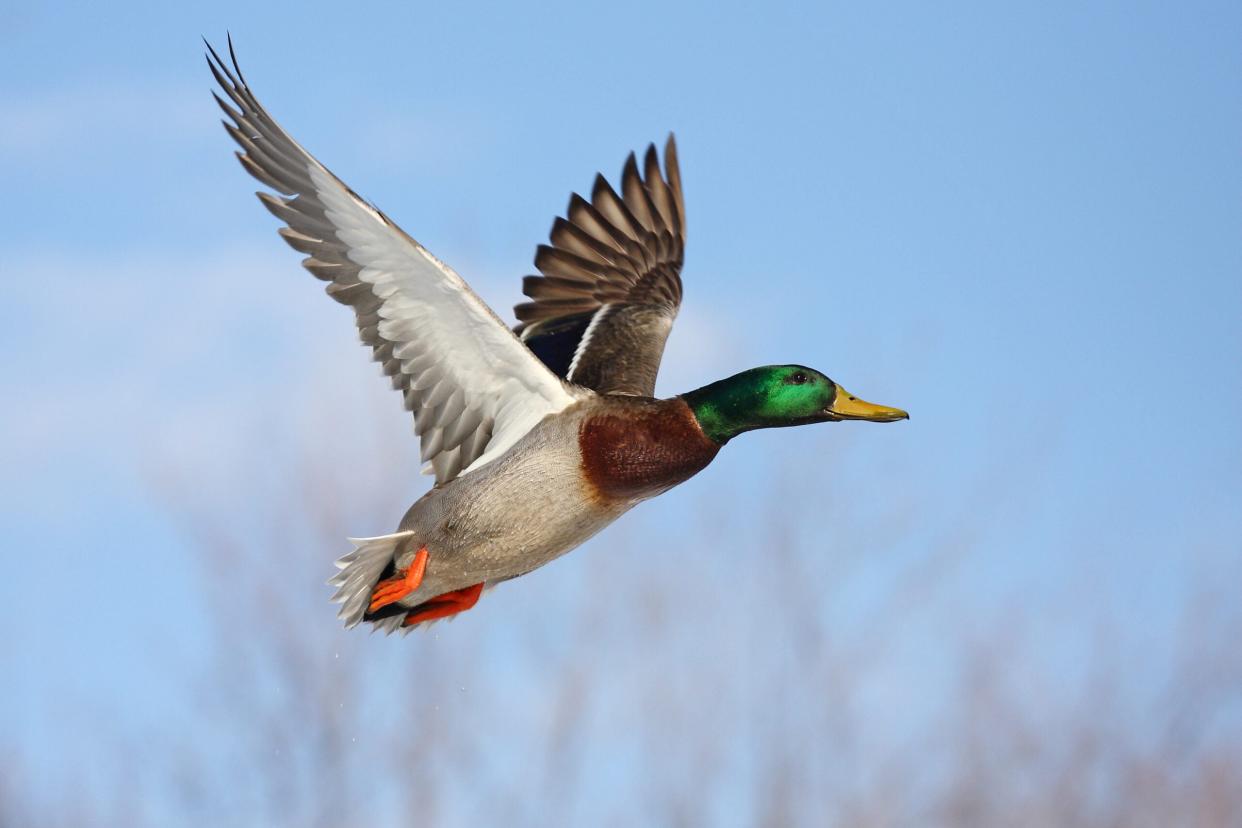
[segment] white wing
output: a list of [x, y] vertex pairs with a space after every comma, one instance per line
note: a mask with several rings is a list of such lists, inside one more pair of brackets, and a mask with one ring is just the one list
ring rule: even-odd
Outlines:
[[232, 122], [223, 125], [242, 149], [237, 158], [254, 177], [289, 198], [257, 193], [266, 207], [289, 226], [278, 231], [293, 248], [308, 254], [302, 265], [326, 282], [329, 296], [354, 308], [361, 338], [403, 395], [421, 441], [422, 457], [434, 471], [438, 482], [445, 482], [502, 454], [544, 417], [576, 402], [576, 394], [542, 364], [451, 268], [442, 263], [376, 209], [363, 201], [279, 127], [252, 95], [237, 65], [230, 41], [231, 71], [209, 45], [208, 63], [218, 83], [239, 110], [214, 96]]

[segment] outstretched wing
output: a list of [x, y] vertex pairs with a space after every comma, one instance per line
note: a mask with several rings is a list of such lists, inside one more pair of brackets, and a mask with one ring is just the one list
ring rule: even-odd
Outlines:
[[670, 135], [665, 147], [665, 173], [662, 177], [655, 145], [648, 146], [641, 175], [633, 152], [625, 163], [619, 196], [602, 176], [597, 174], [590, 202], [573, 193], [565, 217], [555, 219], [550, 235], [550, 245], [539, 245], [534, 263], [542, 275], [525, 277], [522, 291], [534, 301], [515, 306], [520, 338], [552, 370], [570, 382], [604, 393], [652, 396], [663, 349], [683, 296], [680, 272], [684, 260], [685, 215], [674, 136]]
[[208, 44], [210, 70], [236, 109], [216, 95], [216, 100], [229, 118], [224, 127], [242, 149], [236, 155], [249, 173], [285, 198], [262, 192], [257, 195], [269, 210], [288, 225], [278, 231], [291, 247], [308, 255], [302, 265], [327, 284], [327, 294], [354, 309], [361, 338], [403, 395], [421, 441], [421, 454], [441, 484], [500, 455], [544, 417], [575, 402], [576, 394], [534, 357], [459, 276], [341, 182], [286, 133], [259, 104], [241, 74], [230, 42], [231, 71]]

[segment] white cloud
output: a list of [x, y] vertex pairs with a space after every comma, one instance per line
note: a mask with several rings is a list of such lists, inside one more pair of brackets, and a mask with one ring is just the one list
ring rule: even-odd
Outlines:
[[33, 160], [60, 157], [65, 150], [80, 145], [86, 136], [96, 146], [135, 141], [144, 144], [203, 133], [205, 107], [203, 86], [159, 86], [137, 87], [133, 85], [88, 81], [79, 85], [10, 99], [5, 102], [5, 128], [0, 131], [0, 156], [29, 163]]
[[[143, 255], [116, 261], [66, 257], [6, 261], [4, 270], [21, 278], [8, 279], [13, 320], [6, 333], [18, 340], [6, 349], [6, 377], [20, 384], [7, 395], [15, 402], [0, 409], [0, 447], [11, 460], [10, 471], [28, 484], [31, 477], [89, 462], [128, 463], [152, 452], [196, 454], [207, 463], [218, 445], [289, 405], [291, 419], [298, 416], [297, 402], [324, 398], [331, 374], [368, 373], [365, 351], [357, 345], [349, 313], [322, 295], [318, 284], [274, 244], [265, 252], [235, 248], [205, 259], [188, 254]], [[384, 390], [376, 368], [370, 367], [377, 394]], [[392, 408], [399, 411], [399, 399], [390, 391]]]
[[687, 391], [732, 374], [751, 366], [744, 362], [743, 352], [744, 342], [739, 344], [736, 322], [722, 312], [699, 303], [682, 307], [667, 344], [658, 380], [658, 394], [666, 396]]

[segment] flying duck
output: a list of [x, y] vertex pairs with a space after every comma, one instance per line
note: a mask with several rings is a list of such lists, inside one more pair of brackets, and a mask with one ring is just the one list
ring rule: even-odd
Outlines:
[[352, 308], [360, 335], [413, 416], [425, 472], [434, 473], [435, 485], [411, 506], [392, 535], [355, 539], [330, 582], [347, 628], [364, 621], [386, 632], [405, 630], [472, 608], [485, 587], [523, 575], [574, 549], [640, 502], [680, 484], [706, 467], [733, 437], [755, 429], [847, 420], [890, 422], [908, 418], [907, 412], [859, 400], [817, 370], [794, 364], [757, 367], [669, 399], [654, 399], [655, 382], [664, 347], [681, 302], [686, 220], [675, 140], [667, 138], [662, 167], [654, 144], [640, 163], [632, 152], [622, 170], [619, 192], [597, 175], [589, 200], [574, 194], [534, 259], [539, 274], [524, 278], [523, 293], [531, 300], [515, 306], [518, 327], [510, 329], [455, 272], [337, 178], [279, 126], [257, 100], [239, 69], [230, 40], [231, 69], [209, 45], [207, 61], [226, 99], [214, 94], [244, 169], [275, 193], [256, 193], [264, 206], [285, 224], [278, 231], [333, 299]]

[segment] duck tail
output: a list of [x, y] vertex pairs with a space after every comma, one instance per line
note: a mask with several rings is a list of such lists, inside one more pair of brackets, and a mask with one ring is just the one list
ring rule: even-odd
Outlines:
[[[331, 601], [342, 604], [337, 616], [344, 621], [346, 628], [351, 628], [361, 621], [368, 607], [371, 593], [382, 574], [392, 563], [400, 543], [412, 535], [412, 530], [370, 538], [349, 538], [356, 548], [334, 562], [339, 570], [327, 583], [338, 588]], [[400, 624], [403, 615], [393, 617], [395, 627]]]

